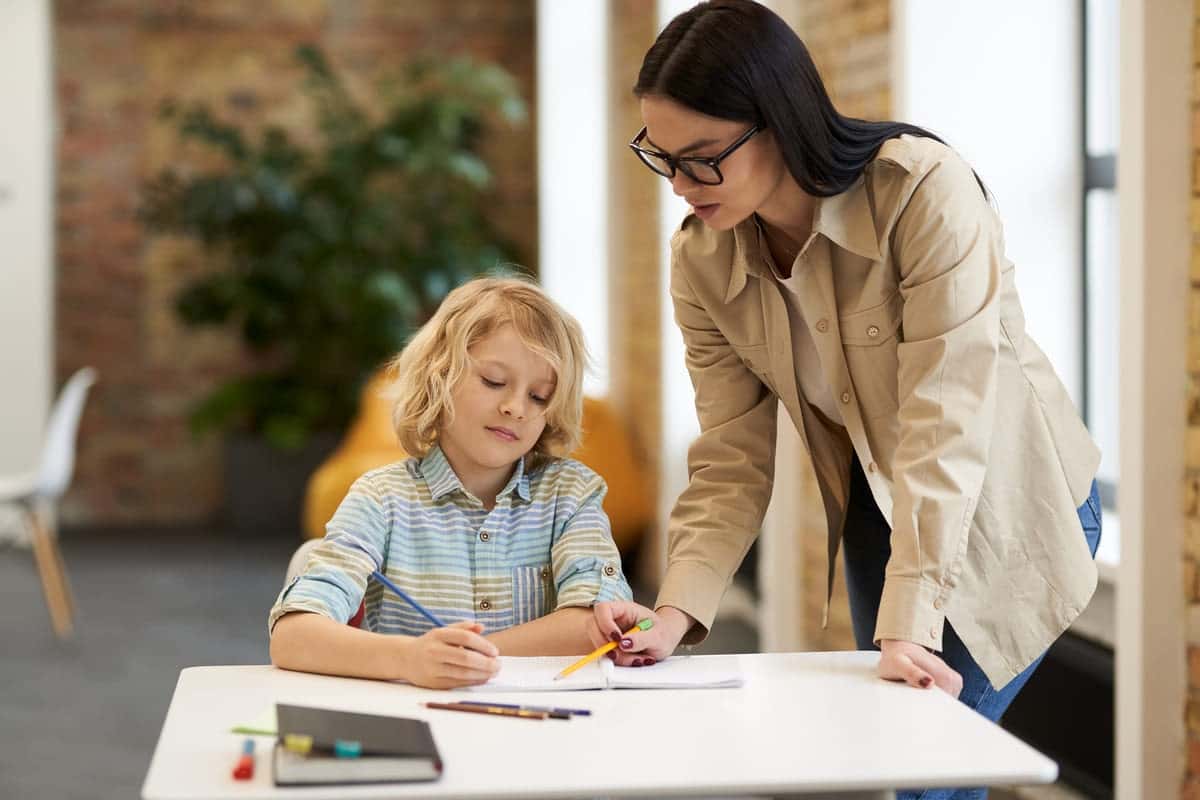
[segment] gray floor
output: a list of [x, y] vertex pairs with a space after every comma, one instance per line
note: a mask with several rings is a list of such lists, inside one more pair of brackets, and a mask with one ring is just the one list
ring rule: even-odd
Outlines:
[[[5, 648], [0, 664], [0, 799], [88, 800], [137, 797], [180, 669], [192, 665], [267, 663], [265, 615], [278, 590], [287, 561], [297, 540], [282, 537], [240, 541], [206, 531], [166, 531], [131, 534], [67, 532], [63, 537], [63, 549], [78, 610], [76, 637], [63, 644], [54, 638], [29, 550], [0, 548], [0, 638]], [[702, 649], [707, 652], [751, 652], [758, 646], [754, 631], [733, 621], [718, 627]]]

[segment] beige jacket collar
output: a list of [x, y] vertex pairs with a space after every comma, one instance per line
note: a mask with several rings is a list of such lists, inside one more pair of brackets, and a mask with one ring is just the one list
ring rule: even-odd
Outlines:
[[[820, 234], [843, 249], [874, 261], [882, 259], [869, 198], [864, 186], [864, 181], [861, 176], [848, 190], [832, 197], [818, 198], [814, 212], [813, 235]], [[755, 219], [752, 215], [736, 225], [733, 231], [735, 250], [725, 301], [730, 302], [745, 288], [748, 273], [760, 278], [768, 271], [760, 255], [758, 232]]]

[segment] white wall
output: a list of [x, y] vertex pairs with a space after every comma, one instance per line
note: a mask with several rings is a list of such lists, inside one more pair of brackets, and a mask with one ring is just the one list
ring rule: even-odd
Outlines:
[[591, 0], [537, 0], [537, 106], [539, 222], [539, 270], [542, 283], [550, 295], [580, 321], [593, 359], [593, 368], [585, 379], [585, 393], [596, 397], [606, 394], [609, 383], [608, 297], [608, 78], [608, 4]]
[[53, 174], [52, 161], [54, 130], [52, 104], [49, 5], [41, 0], [6, 0], [0, 15], [0, 109], [5, 121], [0, 127], [0, 242], [4, 242], [0, 263], [0, 474], [34, 467], [50, 398], [53, 375], [52, 348], [52, 288], [53, 284], [52, 223]]
[[937, 132], [971, 163], [992, 193], [1005, 226], [1008, 255], [1017, 266], [1017, 283], [1031, 335], [1045, 351], [1078, 405], [1081, 397], [1081, 199], [1082, 171], [1080, 105], [1079, 3], [1062, 0], [1010, 0], [1004, 3], [964, 2], [957, 0], [893, 0], [894, 117]]
[[[662, 404], [659, 491], [659, 529], [665, 533], [670, 513], [679, 495], [687, 485], [687, 449], [699, 434], [692, 387], [686, 367], [684, 346], [681, 333], [675, 323], [673, 305], [670, 295], [670, 241], [688, 211], [687, 203], [675, 195], [669, 182], [662, 179], [660, 186], [661, 299], [661, 361]], [[658, 31], [662, 30], [672, 18], [695, 4], [692, 0], [658, 0]]]

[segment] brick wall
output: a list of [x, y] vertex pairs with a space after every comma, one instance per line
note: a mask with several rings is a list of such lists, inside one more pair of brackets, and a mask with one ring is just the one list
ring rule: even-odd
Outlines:
[[[339, 3], [328, 0], [282, 0], [143, 3], [138, 0], [55, 3], [54, 36], [58, 126], [56, 357], [59, 382], [84, 363], [98, 367], [101, 377], [84, 421], [76, 482], [62, 509], [68, 524], [108, 525], [185, 523], [211, 519], [222, 504], [219, 439], [194, 440], [186, 428], [187, 410], [218, 378], [240, 368], [241, 358], [233, 340], [222, 333], [182, 330], [169, 305], [184, 277], [203, 266], [194, 246], [147, 237], [135, 217], [140, 183], [183, 154], [174, 134], [154, 118], [161, 99], [202, 100], [222, 116], [253, 128], [269, 120], [301, 133], [307, 127], [306, 104], [296, 89], [300, 74], [291, 53], [301, 42], [317, 42], [360, 91], [370, 89], [372, 79], [419, 51], [466, 53], [501, 64], [517, 77], [523, 96], [534, 102], [534, 0], [418, 0]], [[523, 130], [498, 132], [488, 144], [488, 155], [498, 172], [495, 224], [517, 244], [523, 263], [536, 269], [536, 175], [532, 119]]]
[[1190, 298], [1187, 369], [1189, 374], [1187, 415], [1188, 429], [1185, 484], [1184, 596], [1188, 623], [1188, 691], [1185, 711], [1187, 736], [1185, 758], [1186, 767], [1181, 797], [1200, 800], [1200, 582], [1197, 565], [1200, 561], [1200, 47], [1200, 0], [1196, 0], [1193, 28], [1192, 101], [1192, 120], [1193, 172], [1191, 222], [1193, 240], [1190, 273]]

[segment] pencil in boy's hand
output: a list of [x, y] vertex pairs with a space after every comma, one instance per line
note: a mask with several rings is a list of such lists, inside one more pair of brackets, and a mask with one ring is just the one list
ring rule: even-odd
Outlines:
[[411, 596], [399, 588], [388, 579], [378, 570], [371, 572], [371, 577], [375, 578], [376, 580], [410, 605], [415, 610], [437, 627], [446, 627], [446, 623], [438, 618], [425, 608]]
[[[555, 676], [554, 680], [558, 680], [567, 676], [586, 665], [596, 660], [617, 647], [618, 642], [610, 642], [603, 645], [564, 669]], [[628, 636], [636, 632], [650, 629], [653, 623], [651, 619], [643, 619], [623, 634]]]

